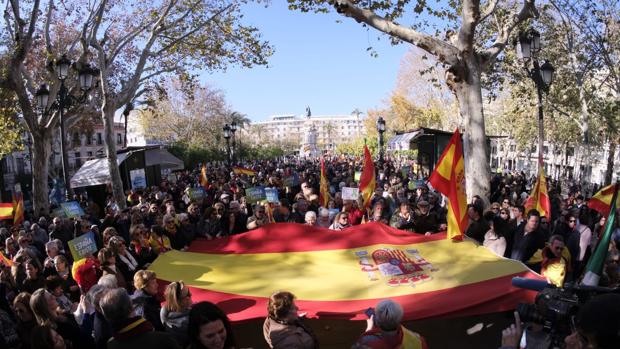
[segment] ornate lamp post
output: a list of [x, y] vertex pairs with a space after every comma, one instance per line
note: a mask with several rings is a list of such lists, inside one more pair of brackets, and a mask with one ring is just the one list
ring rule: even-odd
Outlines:
[[78, 69], [78, 80], [80, 88], [83, 93], [80, 98], [76, 98], [70, 95], [65, 84], [72, 62], [64, 55], [54, 63], [57, 75], [60, 82], [60, 88], [53, 103], [48, 107], [50, 93], [48, 87], [44, 84], [36, 91], [35, 96], [37, 106], [43, 114], [57, 109], [59, 113], [60, 133], [60, 148], [63, 179], [65, 186], [66, 199], [71, 198], [72, 192], [70, 187], [67, 169], [68, 167], [68, 160], [65, 156], [65, 139], [64, 110], [74, 104], [83, 103], [87, 96], [87, 92], [91, 89], [93, 81], [98, 71], [85, 64]]
[[236, 163], [236, 159], [235, 159], [237, 154], [236, 145], [236, 139], [235, 135], [238, 128], [237, 124], [235, 121], [231, 121], [233, 122], [230, 125], [230, 130], [232, 134], [232, 148], [231, 153], [232, 163]]
[[227, 162], [230, 167], [231, 164], [231, 150], [230, 146], [231, 130], [229, 124], [225, 124], [223, 128], [223, 135], [226, 141], [227, 157]]
[[385, 120], [381, 117], [379, 117], [376, 123], [377, 130], [379, 135], [378, 139], [379, 147], [379, 161], [382, 167], [384, 160], [384, 143], [383, 134], [386, 130], [385, 125], [386, 125]]
[[539, 63], [538, 54], [541, 48], [540, 43], [540, 33], [533, 29], [531, 29], [526, 32], [520, 34], [517, 44], [517, 53], [522, 62], [527, 75], [533, 80], [537, 88], [538, 106], [538, 158], [542, 165], [543, 155], [544, 133], [543, 96], [543, 92], [547, 93], [553, 81], [554, 69], [550, 62], [546, 60], [541, 64]]

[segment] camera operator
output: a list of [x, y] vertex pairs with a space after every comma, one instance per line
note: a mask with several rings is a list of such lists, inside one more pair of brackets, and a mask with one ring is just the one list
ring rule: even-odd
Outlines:
[[[582, 306], [574, 320], [572, 333], [564, 339], [565, 349], [615, 349], [620, 348], [620, 294], [604, 294], [593, 297]], [[531, 343], [523, 345], [522, 340], [522, 329], [519, 314], [515, 311], [515, 323], [502, 331], [502, 345], [500, 349], [532, 348]]]

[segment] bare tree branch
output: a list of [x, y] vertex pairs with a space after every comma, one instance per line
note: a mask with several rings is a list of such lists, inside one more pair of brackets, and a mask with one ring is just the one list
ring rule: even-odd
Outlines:
[[538, 12], [535, 6], [535, 0], [524, 0], [524, 3], [519, 12], [513, 14], [504, 24], [499, 30], [499, 32], [492, 46], [481, 53], [483, 67], [486, 68], [493, 64], [500, 53], [506, 46], [512, 32], [517, 25], [527, 19], [538, 16]]
[[462, 7], [461, 26], [459, 31], [457, 44], [460, 51], [463, 52], [472, 52], [475, 32], [477, 24], [479, 23], [480, 15], [480, 0], [464, 0]]
[[485, 9], [482, 13], [480, 18], [479, 23], [481, 23], [495, 13], [495, 10], [499, 1], [500, 0], [490, 0], [487, 4], [486, 8]]
[[52, 55], [52, 47], [50, 35], [50, 29], [51, 19], [53, 12], [54, 7], [53, 2], [53, 0], [49, 0], [48, 3], [48, 10], [46, 16], [44, 30], [45, 43], [46, 51], [49, 57], [53, 56]]
[[450, 65], [454, 65], [458, 64], [457, 57], [458, 50], [455, 46], [426, 34], [417, 31], [397, 24], [368, 10], [358, 7], [348, 0], [336, 0], [335, 5], [339, 11], [342, 11], [344, 15], [352, 18], [359, 22], [362, 22], [382, 32], [414, 45], [436, 56], [440, 62]]

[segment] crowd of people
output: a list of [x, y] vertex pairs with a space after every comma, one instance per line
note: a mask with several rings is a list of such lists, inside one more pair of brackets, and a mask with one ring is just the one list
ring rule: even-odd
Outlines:
[[[235, 336], [227, 316], [214, 304], [207, 302], [192, 303], [191, 289], [181, 280], [168, 284], [162, 294], [155, 273], [147, 269], [159, 254], [172, 250], [186, 250], [194, 239], [217, 239], [250, 231], [270, 223], [292, 222], [338, 230], [371, 221], [377, 221], [414, 234], [432, 235], [446, 230], [446, 199], [436, 192], [405, 163], [386, 161], [377, 167], [375, 191], [367, 206], [360, 199], [343, 199], [343, 188], [357, 187], [356, 176], [362, 165], [360, 158], [333, 158], [325, 162], [330, 195], [327, 205], [319, 204], [320, 167], [318, 161], [285, 159], [244, 164], [255, 173], [238, 174], [226, 165], [205, 164], [207, 178], [201, 179], [201, 167], [177, 173], [174, 180], [163, 180], [159, 186], [127, 191], [126, 203], [117, 203], [110, 195], [105, 203], [97, 203], [82, 192], [75, 197], [86, 214], [75, 218], [28, 213], [26, 221], [18, 225], [5, 224], [0, 230], [1, 249], [5, 257], [0, 274], [0, 348], [22, 348], [236, 348]], [[543, 217], [535, 210], [525, 211], [524, 205], [532, 180], [521, 174], [495, 175], [491, 184], [492, 197], [484, 199], [477, 197], [468, 205], [469, 226], [465, 235], [499, 255], [521, 261], [547, 277], [548, 281], [559, 286], [568, 281], [578, 280], [602, 233], [605, 217], [590, 209], [578, 186], [566, 187], [554, 181], [549, 182], [552, 211], [551, 217]], [[318, 348], [319, 340], [299, 316], [293, 293], [281, 291], [271, 295], [265, 314], [264, 337], [269, 348]], [[387, 300], [376, 305], [365, 332], [353, 346], [361, 348], [397, 348], [406, 343], [416, 343], [415, 348], [426, 348], [424, 338], [400, 325], [403, 311], [398, 303]], [[601, 285], [617, 286], [620, 279], [618, 272], [620, 229], [613, 241]], [[90, 233], [96, 242], [97, 251], [85, 259], [73, 260], [68, 241]], [[277, 189], [277, 200], [251, 202], [245, 190], [259, 186]]]

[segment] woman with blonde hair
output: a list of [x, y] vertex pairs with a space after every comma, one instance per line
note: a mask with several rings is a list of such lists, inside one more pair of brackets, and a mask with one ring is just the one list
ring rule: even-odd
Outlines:
[[285, 291], [280, 291], [271, 295], [268, 302], [268, 316], [265, 321], [263, 327], [263, 333], [266, 341], [270, 348], [275, 349], [311, 349], [318, 348], [318, 343], [317, 339], [311, 330], [301, 320], [298, 314], [298, 309], [294, 301], [295, 297], [292, 293]]
[[160, 301], [157, 296], [158, 292], [158, 285], [155, 272], [148, 270], [139, 270], [134, 276], [134, 286], [136, 290], [131, 298], [136, 316], [141, 316], [150, 322], [157, 331], [164, 331], [164, 327], [160, 319], [160, 314], [161, 308]]
[[35, 316], [37, 324], [41, 326], [50, 326], [67, 341], [71, 343], [74, 348], [87, 348], [95, 345], [89, 334], [83, 333], [74, 318], [72, 314], [62, 312], [59, 308], [55, 298], [51, 293], [44, 289], [39, 289], [32, 294], [30, 301], [30, 307]]
[[161, 321], [165, 328], [165, 331], [170, 333], [184, 349], [189, 344], [188, 329], [188, 325], [189, 313], [191, 309], [192, 303], [191, 293], [188, 287], [181, 281], [169, 283], [164, 292], [164, 296], [166, 303], [161, 309], [160, 314]]

